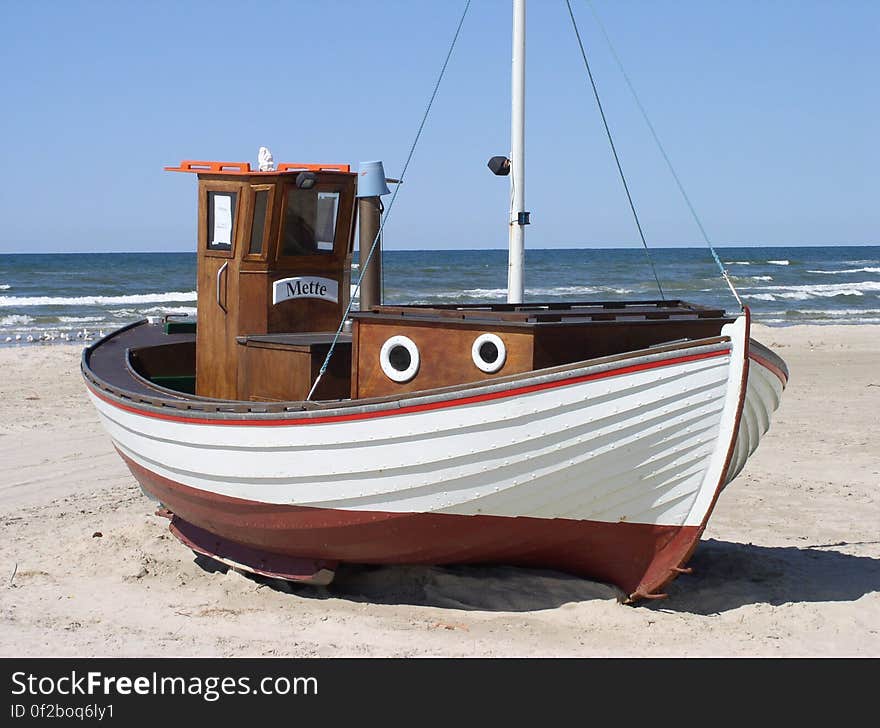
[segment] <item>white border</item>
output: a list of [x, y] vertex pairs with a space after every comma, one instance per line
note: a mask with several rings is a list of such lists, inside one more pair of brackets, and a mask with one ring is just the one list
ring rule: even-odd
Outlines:
[[[386, 340], [381, 349], [380, 354], [380, 363], [383, 371], [388, 378], [399, 383], [404, 383], [413, 379], [419, 368], [420, 363], [420, 359], [418, 347], [410, 338], [400, 335], [395, 335]], [[411, 359], [410, 364], [406, 370], [400, 371], [396, 370], [391, 364], [389, 356], [392, 349], [398, 345], [403, 346], [409, 352]]]
[[[474, 340], [472, 347], [472, 359], [475, 365], [482, 371], [486, 373], [494, 373], [500, 370], [503, 366], [506, 360], [506, 346], [500, 337], [495, 334], [489, 333], [483, 333]], [[486, 342], [493, 343], [496, 347], [498, 352], [498, 356], [494, 362], [487, 362], [483, 360], [480, 354], [480, 348]]]

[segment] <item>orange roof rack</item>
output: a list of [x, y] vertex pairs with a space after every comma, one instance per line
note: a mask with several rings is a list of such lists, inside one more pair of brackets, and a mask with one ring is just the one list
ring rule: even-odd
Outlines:
[[331, 171], [347, 173], [351, 172], [349, 164], [315, 164], [293, 163], [281, 163], [277, 165], [277, 171], [281, 172], [294, 171]]
[[164, 167], [165, 171], [197, 173], [205, 173], [243, 175], [270, 174], [283, 173], [297, 171], [311, 171], [315, 172], [326, 171], [344, 173], [351, 173], [350, 165], [344, 164], [279, 163], [275, 172], [260, 172], [252, 169], [249, 162], [226, 162], [191, 160], [183, 160], [178, 167]]
[[247, 162], [226, 162], [185, 160], [180, 163], [179, 167], [164, 167], [165, 171], [187, 172], [236, 173], [240, 174], [245, 173], [250, 173], [250, 164]]

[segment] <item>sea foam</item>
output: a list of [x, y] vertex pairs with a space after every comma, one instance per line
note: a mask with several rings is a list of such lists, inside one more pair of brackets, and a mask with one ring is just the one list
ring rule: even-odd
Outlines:
[[765, 286], [760, 288], [760, 293], [744, 293], [747, 297], [757, 300], [774, 301], [782, 299], [793, 300], [805, 300], [816, 297], [825, 298], [840, 296], [864, 296], [866, 292], [880, 291], [880, 281], [864, 281], [849, 283], [782, 286]]
[[[590, 286], [583, 285], [581, 286], [565, 286], [542, 288], [526, 288], [525, 295], [537, 298], [544, 297], [593, 295], [605, 293], [625, 294], [632, 293], [632, 289]], [[508, 289], [504, 288], [481, 289], [477, 288], [458, 291], [443, 291], [430, 294], [433, 298], [446, 299], [461, 299], [465, 298], [490, 299], [506, 298]]]
[[840, 274], [847, 274], [863, 272], [880, 274], [880, 267], [862, 267], [860, 268], [853, 268], [837, 270], [807, 270], [808, 273], [833, 275]]
[[31, 297], [0, 296], [0, 307], [58, 306], [95, 306], [119, 304], [129, 304], [193, 301], [197, 300], [197, 295], [195, 291], [189, 292], [175, 292], [138, 294], [118, 296], [47, 297], [49, 296]]
[[0, 317], [0, 326], [18, 326], [31, 324], [34, 320], [31, 316], [15, 314], [6, 316]]

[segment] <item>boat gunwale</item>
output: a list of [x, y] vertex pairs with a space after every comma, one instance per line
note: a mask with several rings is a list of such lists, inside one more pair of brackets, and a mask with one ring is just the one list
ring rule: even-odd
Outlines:
[[[692, 360], [720, 355], [731, 350], [730, 336], [721, 336], [674, 343], [497, 378], [426, 390], [419, 392], [356, 400], [350, 399], [316, 402], [256, 402], [233, 400], [152, 397], [128, 392], [105, 381], [91, 370], [88, 359], [94, 350], [113, 336], [138, 325], [146, 324], [143, 320], [112, 333], [83, 350], [81, 370], [90, 390], [97, 396], [121, 407], [135, 410], [139, 414], [187, 422], [205, 419], [218, 424], [240, 424], [247, 421], [256, 424], [281, 424], [374, 415], [428, 407], [453, 406], [478, 400], [512, 396], [529, 389], [561, 386], [591, 377], [660, 366], [671, 365], [683, 359]], [[682, 356], [668, 356], [680, 352]]]
[[423, 308], [404, 306], [381, 306], [367, 311], [350, 313], [350, 318], [357, 321], [383, 322], [394, 323], [404, 321], [408, 323], [479, 328], [490, 325], [494, 328], [511, 328], [542, 329], [568, 327], [577, 324], [586, 324], [598, 328], [614, 326], [624, 323], [629, 326], [655, 325], [662, 322], [699, 321], [707, 322], [716, 321], [722, 325], [733, 323], [737, 317], [727, 315], [721, 310], [693, 310], [686, 308], [672, 308], [663, 310], [653, 307], [622, 309], [575, 310], [550, 309], [538, 306], [512, 311], [491, 309], [487, 307]]
[[751, 338], [749, 357], [767, 369], [780, 379], [784, 388], [787, 384], [790, 376], [787, 364], [779, 355], [768, 347]]

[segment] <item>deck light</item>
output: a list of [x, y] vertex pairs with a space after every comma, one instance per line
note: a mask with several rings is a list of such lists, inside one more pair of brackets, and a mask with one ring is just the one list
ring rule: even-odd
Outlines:
[[497, 176], [507, 176], [509, 173], [511, 164], [510, 159], [505, 156], [494, 156], [487, 163], [488, 168]]
[[295, 180], [295, 184], [297, 188], [306, 190], [314, 187], [317, 178], [315, 173], [310, 171], [303, 171], [298, 174]]

